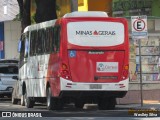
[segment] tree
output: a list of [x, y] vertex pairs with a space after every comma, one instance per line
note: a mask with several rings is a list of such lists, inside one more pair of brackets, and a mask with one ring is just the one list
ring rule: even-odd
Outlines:
[[56, 8], [56, 0], [35, 0], [37, 7], [35, 17], [35, 22], [38, 23], [50, 20], [57, 19]]
[[78, 11], [78, 0], [71, 0], [71, 12], [76, 11]]
[[[56, 0], [35, 0], [37, 8], [36, 9], [35, 22], [38, 23], [54, 19], [57, 19], [56, 8]], [[22, 31], [23, 31], [25, 27], [31, 24], [31, 18], [30, 14], [31, 4], [31, 0], [17, 0], [19, 5], [20, 11], [20, 15], [21, 21]]]
[[19, 5], [20, 11], [20, 16], [21, 22], [22, 31], [23, 33], [24, 28], [29, 25], [31, 24], [30, 15], [30, 2], [32, 1], [28, 0], [17, 0]]

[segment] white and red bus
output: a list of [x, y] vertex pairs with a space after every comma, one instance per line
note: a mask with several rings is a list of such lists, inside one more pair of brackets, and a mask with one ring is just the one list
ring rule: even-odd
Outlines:
[[108, 17], [106, 13], [102, 12], [74, 12], [65, 15], [65, 16], [57, 20], [53, 20], [29, 26], [25, 29], [22, 36], [20, 54], [20, 60], [19, 79], [22, 83], [22, 97], [22, 102], [25, 102], [27, 107], [33, 107], [35, 102], [42, 102], [46, 100], [48, 109], [62, 109], [65, 103], [74, 103], [76, 108], [83, 108], [85, 103], [97, 103], [100, 110], [101, 109], [115, 109], [116, 99], [125, 96], [128, 90], [129, 74], [129, 50], [128, 29], [127, 20], [123, 18], [114, 18]]

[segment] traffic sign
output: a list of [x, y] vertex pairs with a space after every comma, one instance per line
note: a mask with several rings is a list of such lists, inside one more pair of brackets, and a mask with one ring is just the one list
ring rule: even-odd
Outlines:
[[143, 15], [145, 16], [131, 16], [131, 22], [132, 26], [131, 24], [132, 30], [132, 37], [137, 38], [146, 38], [148, 36], [147, 25], [147, 16]]

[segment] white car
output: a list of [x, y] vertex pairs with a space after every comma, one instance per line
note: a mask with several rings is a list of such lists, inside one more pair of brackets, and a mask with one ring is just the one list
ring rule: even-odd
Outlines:
[[14, 59], [12, 60], [0, 60], [0, 98], [5, 97], [3, 96], [11, 97], [14, 84], [16, 83], [16, 79], [12, 79], [18, 76], [18, 60], [14, 60]]

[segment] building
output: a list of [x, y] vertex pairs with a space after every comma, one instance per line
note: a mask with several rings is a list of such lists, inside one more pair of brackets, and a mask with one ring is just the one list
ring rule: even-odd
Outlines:
[[18, 0], [0, 0], [0, 59], [9, 58], [7, 59], [14, 58], [19, 58], [19, 53], [18, 55], [17, 49], [18, 39], [20, 38], [21, 30], [21, 25], [20, 21], [12, 21], [16, 16], [19, 12], [19, 7], [17, 1]]
[[13, 20], [19, 12], [19, 7], [17, 1], [18, 0], [0, 0], [0, 22], [5, 21]]
[[20, 39], [21, 33], [21, 25], [20, 21], [6, 21], [4, 22], [0, 22], [0, 59], [11, 59], [15, 58], [18, 59], [19, 57], [18, 48], [17, 50], [18, 46], [18, 40]]

